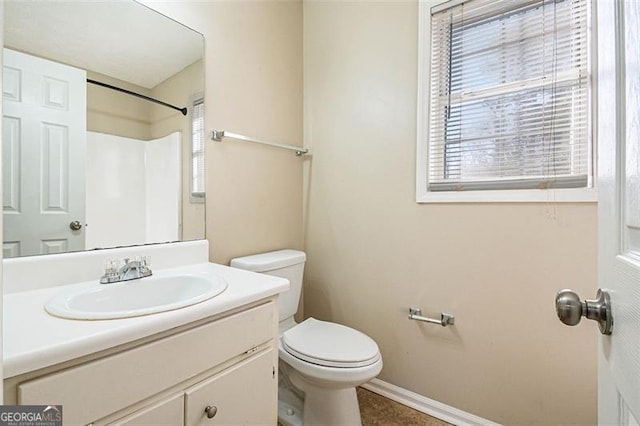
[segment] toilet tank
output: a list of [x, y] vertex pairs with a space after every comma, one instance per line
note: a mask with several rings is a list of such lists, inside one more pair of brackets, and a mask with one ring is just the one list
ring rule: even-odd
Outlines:
[[300, 299], [304, 266], [306, 259], [305, 253], [301, 251], [287, 249], [232, 259], [230, 265], [232, 267], [247, 270], [254, 272], [263, 273], [288, 279], [290, 283], [290, 289], [280, 294], [279, 301], [279, 322], [283, 321], [291, 317], [297, 312]]

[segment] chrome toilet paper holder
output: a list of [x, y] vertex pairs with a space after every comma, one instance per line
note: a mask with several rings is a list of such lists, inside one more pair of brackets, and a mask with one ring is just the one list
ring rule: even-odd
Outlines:
[[413, 320], [420, 321], [434, 324], [438, 324], [444, 327], [455, 324], [455, 318], [453, 315], [445, 313], [441, 313], [441, 317], [440, 320], [423, 316], [420, 308], [411, 307], [409, 310], [409, 314], [408, 319]]

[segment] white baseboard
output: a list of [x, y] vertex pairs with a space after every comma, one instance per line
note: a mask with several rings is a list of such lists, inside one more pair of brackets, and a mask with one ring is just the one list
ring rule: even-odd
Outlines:
[[421, 395], [378, 379], [374, 379], [361, 386], [364, 388], [421, 412], [455, 425], [463, 426], [498, 426], [499, 424], [425, 397]]

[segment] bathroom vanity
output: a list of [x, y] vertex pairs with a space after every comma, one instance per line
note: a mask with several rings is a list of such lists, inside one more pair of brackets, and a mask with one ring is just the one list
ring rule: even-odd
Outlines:
[[[105, 2], [12, 2], [4, 8], [3, 114], [11, 137], [5, 141], [3, 155], [6, 184], [2, 190], [5, 201], [3, 243], [3, 366], [5, 404], [62, 405], [64, 425], [244, 423], [275, 424], [277, 407], [277, 370], [278, 294], [290, 288], [287, 280], [208, 263], [209, 249], [207, 241], [187, 241], [205, 237], [204, 191], [191, 186], [193, 179], [201, 181], [205, 175], [199, 166], [190, 174], [191, 164], [203, 165], [204, 147], [192, 149], [193, 117], [204, 117], [204, 36], [136, 1]], [[151, 256], [153, 276], [126, 283], [132, 291], [111, 292], [109, 301], [97, 294], [101, 276], [112, 283], [105, 261]], [[88, 289], [82, 296], [90, 295], [94, 315], [62, 318], [49, 302], [71, 286]], [[226, 285], [210, 289], [217, 294], [188, 306], [176, 304], [200, 284], [173, 279], [194, 274], [218, 276]], [[163, 286], [174, 291], [162, 293], [165, 311], [138, 316], [123, 316], [111, 307], [132, 300], [157, 304]], [[205, 124], [198, 124], [204, 142]], [[148, 244], [180, 240], [189, 242]]]
[[[43, 308], [47, 301], [62, 289], [58, 286], [5, 294], [4, 375], [5, 404], [46, 405], [63, 405], [64, 425], [104, 425], [163, 424], [170, 425], [223, 424], [275, 424], [277, 416], [277, 365], [278, 293], [288, 289], [287, 280], [203, 262], [162, 269], [162, 273], [214, 273], [228, 283], [227, 290], [211, 299], [188, 307], [151, 315], [111, 320], [68, 320], [49, 315]], [[95, 253], [59, 255], [64, 258], [76, 256], [99, 256]], [[179, 246], [205, 244], [207, 243], [178, 243]]]

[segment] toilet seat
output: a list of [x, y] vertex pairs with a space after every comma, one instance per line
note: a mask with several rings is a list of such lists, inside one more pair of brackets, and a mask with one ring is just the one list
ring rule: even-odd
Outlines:
[[317, 320], [313, 318], [309, 318], [303, 322], [284, 332], [281, 339], [283, 349], [295, 357], [307, 362], [326, 367], [353, 368], [368, 366], [377, 362], [380, 358], [378, 346], [371, 338], [356, 330], [339, 324]]

